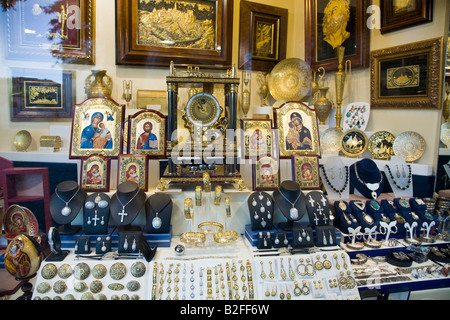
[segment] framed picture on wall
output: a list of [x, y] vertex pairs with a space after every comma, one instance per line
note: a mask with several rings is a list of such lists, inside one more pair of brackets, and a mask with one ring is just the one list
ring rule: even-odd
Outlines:
[[109, 192], [110, 186], [110, 159], [101, 155], [95, 154], [88, 157], [82, 159], [81, 166], [81, 188], [88, 192]]
[[272, 191], [278, 189], [280, 185], [280, 170], [279, 159], [272, 157], [262, 157], [257, 159], [252, 166], [253, 186], [253, 190], [258, 191]]
[[371, 108], [440, 109], [441, 105], [444, 71], [445, 69], [443, 53], [443, 38], [437, 38], [413, 43], [379, 50], [371, 52]]
[[143, 155], [123, 154], [118, 157], [118, 180], [117, 185], [129, 181], [134, 182], [138, 184], [140, 189], [147, 192], [148, 186], [148, 155]]
[[291, 157], [292, 170], [293, 180], [299, 183], [302, 190], [316, 190], [320, 189], [320, 180], [319, 165], [319, 161], [317, 156], [300, 156], [296, 155]]
[[75, 103], [75, 87], [73, 84], [73, 75], [71, 71], [11, 68], [11, 111], [10, 115], [11, 121], [64, 121], [71, 120], [73, 116], [73, 106]]
[[331, 43], [334, 42], [325, 37], [324, 26], [324, 22], [339, 21], [345, 21], [348, 23], [342, 23], [334, 40], [339, 39], [343, 34], [345, 41], [341, 42], [345, 50], [344, 61], [349, 60], [351, 61], [352, 68], [366, 68], [369, 66], [370, 30], [367, 26], [366, 22], [369, 17], [366, 11], [372, 0], [348, 0], [349, 6], [345, 8], [345, 1], [335, 0], [305, 0], [305, 37], [306, 35], [305, 48], [306, 60], [314, 70], [323, 66], [327, 72], [337, 70], [338, 66], [338, 62], [336, 50]]
[[125, 106], [117, 104], [114, 100], [107, 98], [90, 98], [79, 104], [74, 106], [74, 114], [72, 124], [70, 155], [70, 159], [80, 159], [95, 154], [99, 154], [106, 157], [116, 158], [121, 154], [123, 143], [123, 134], [124, 114]]
[[180, 0], [176, 1], [170, 0], [151, 1], [141, 0], [116, 0], [116, 37], [117, 41], [116, 64], [121, 65], [140, 65], [163, 66], [169, 67], [171, 60], [176, 64], [193, 64], [215, 68], [225, 67], [231, 65], [233, 19], [233, 0]]
[[288, 25], [288, 11], [287, 9], [270, 6], [243, 0], [240, 4], [240, 34], [239, 57], [239, 69], [267, 72], [270, 72], [277, 63], [286, 58], [287, 29]]
[[53, 0], [37, 1], [17, 0], [14, 7], [5, 12], [6, 17], [4, 21], [8, 46], [6, 46], [6, 58], [41, 61], [60, 61], [64, 63], [83, 64], [95, 65], [95, 0]]
[[433, 0], [380, 0], [381, 16], [381, 32], [382, 34], [418, 25], [430, 22], [433, 20]]
[[272, 129], [272, 120], [268, 119], [242, 119], [241, 122], [242, 135], [241, 144], [243, 148], [244, 154], [246, 158], [251, 158], [274, 155], [273, 145], [274, 133]]

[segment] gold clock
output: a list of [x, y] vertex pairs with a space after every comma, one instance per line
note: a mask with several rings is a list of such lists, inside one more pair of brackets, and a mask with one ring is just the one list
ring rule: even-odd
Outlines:
[[218, 100], [212, 95], [208, 93], [199, 93], [192, 96], [187, 103], [186, 107], [185, 122], [188, 128], [192, 129], [196, 127], [201, 127], [205, 131], [213, 127], [216, 127], [217, 123], [218, 123], [223, 110], [220, 106]]

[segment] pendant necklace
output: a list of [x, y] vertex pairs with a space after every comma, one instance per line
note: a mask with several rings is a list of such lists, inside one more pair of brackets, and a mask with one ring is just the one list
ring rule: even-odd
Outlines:
[[381, 178], [379, 182], [377, 183], [368, 183], [363, 181], [359, 176], [356, 163], [355, 162], [354, 167], [356, 176], [358, 181], [370, 191], [371, 191], [371, 195], [373, 199], [377, 199], [378, 197], [378, 195], [376, 191], [380, 188], [380, 184], [381, 184], [383, 180], [383, 176], [380, 171]]
[[80, 189], [80, 186], [78, 186], [78, 188], [74, 195], [67, 201], [66, 201], [62, 198], [59, 195], [56, 188], [55, 189], [55, 193], [58, 198], [65, 203], [65, 207], [61, 210], [61, 214], [66, 217], [70, 215], [72, 211], [70, 207], [69, 208], [69, 204], [74, 198], [78, 193]]
[[[348, 185], [348, 178], [349, 170], [348, 166], [345, 166], [345, 170], [346, 174], [345, 178], [344, 183], [341, 189], [337, 189], [331, 182], [326, 172], [325, 167], [322, 166], [322, 171], [325, 179], [328, 184], [332, 190], [339, 194], [340, 199], [341, 198], [341, 194], [345, 191]], [[333, 176], [332, 179], [334, 179]]]
[[300, 197], [302, 193], [301, 190], [297, 198], [294, 202], [291, 202], [279, 189], [280, 194], [292, 205], [292, 208], [290, 210], [290, 217], [293, 221], [294, 220], [298, 219], [298, 210], [299, 209], [295, 208], [295, 205], [300, 198]]
[[124, 205], [119, 198], [117, 194], [117, 192], [115, 195], [119, 202], [122, 207], [122, 211], [117, 214], [121, 217], [121, 221], [119, 222], [123, 223], [124, 216], [128, 216], [128, 214], [129, 213], [125, 212], [125, 207], [131, 203], [138, 194], [139, 194], [140, 190], [138, 189], [134, 196]]
[[160, 229], [162, 225], [162, 220], [159, 216], [159, 213], [163, 211], [170, 203], [169, 201], [161, 210], [158, 210], [158, 211], [153, 208], [154, 207], [150, 205], [151, 207], [155, 212], [155, 216], [152, 220], [152, 225], [154, 229]]

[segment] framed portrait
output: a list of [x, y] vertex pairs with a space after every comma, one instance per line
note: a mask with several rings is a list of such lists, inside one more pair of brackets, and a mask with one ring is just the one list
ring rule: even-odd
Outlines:
[[10, 9], [6, 12], [5, 27], [8, 46], [6, 52], [6, 59], [16, 59], [40, 61], [59, 61], [65, 63], [95, 65], [95, 0], [47, 0], [37, 1], [17, 0], [15, 7]]
[[288, 20], [288, 9], [280, 8], [247, 1], [241, 1], [240, 6], [240, 35], [239, 58], [239, 68], [246, 70], [270, 72], [277, 63], [286, 58], [286, 51]]
[[443, 81], [445, 67], [444, 62], [443, 38], [437, 38], [379, 50], [371, 52], [371, 108], [433, 109], [441, 109]]
[[279, 159], [272, 157], [262, 157], [258, 158], [252, 166], [253, 186], [253, 191], [272, 191], [278, 189], [280, 185], [280, 170]]
[[433, 0], [380, 0], [381, 16], [381, 28], [380, 30], [382, 34], [426, 23], [432, 22], [433, 18]]
[[109, 98], [90, 98], [80, 104], [75, 105], [72, 125], [70, 155], [70, 159], [80, 159], [95, 154], [99, 154], [106, 157], [117, 158], [121, 152], [123, 144], [123, 134], [124, 114], [125, 106], [117, 104], [115, 101]]
[[296, 156], [291, 157], [293, 180], [299, 183], [302, 190], [316, 190], [320, 189], [320, 180], [319, 165], [319, 161], [317, 156]]
[[81, 160], [81, 188], [88, 192], [109, 192], [110, 188], [110, 159], [101, 155], [94, 154]]
[[141, 0], [116, 0], [116, 38], [117, 42], [116, 63], [120, 65], [138, 65], [161, 66], [169, 67], [171, 60], [176, 64], [194, 64], [200, 67], [219, 68], [231, 65], [233, 19], [233, 0], [180, 0], [176, 1], [170, 0], [151, 1]]
[[129, 154], [144, 154], [148, 155], [150, 159], [158, 159], [166, 157], [167, 131], [167, 116], [164, 115], [154, 110], [144, 110], [128, 117], [128, 144], [127, 149]]
[[[342, 6], [345, 1], [335, 0], [305, 0], [305, 34], [306, 38], [305, 45], [305, 59], [313, 69], [317, 69], [322, 66], [327, 72], [337, 70], [338, 66], [338, 61], [336, 49], [339, 42], [345, 49], [344, 61], [350, 60], [353, 68], [365, 68], [369, 67], [370, 30], [366, 23], [369, 17], [366, 11], [372, 0], [349, 0], [349, 5], [347, 9]], [[326, 27], [327, 23], [334, 20], [339, 21], [345, 21], [348, 23], [343, 23], [333, 36], [326, 36], [327, 32], [335, 29]]]
[[144, 191], [148, 191], [148, 155], [143, 155], [123, 154], [118, 157], [118, 180], [117, 185], [129, 181], [134, 182], [138, 184], [140, 189]]
[[71, 71], [57, 70], [45, 70], [29, 69], [11, 68], [11, 111], [10, 115], [11, 121], [66, 121], [73, 118], [73, 106], [75, 103], [75, 87], [73, 84], [73, 75]]
[[274, 133], [272, 129], [272, 120], [268, 119], [242, 119], [241, 122], [242, 135], [241, 136], [241, 144], [245, 158], [252, 158], [266, 156], [271, 156], [275, 153], [273, 149]]
[[274, 106], [273, 110], [274, 116], [275, 128], [278, 129], [279, 153], [281, 159], [289, 159], [293, 155], [309, 155], [320, 156], [320, 147], [318, 125], [318, 120], [315, 110], [311, 109], [306, 105], [301, 102], [287, 102], [278, 107], [279, 106]]

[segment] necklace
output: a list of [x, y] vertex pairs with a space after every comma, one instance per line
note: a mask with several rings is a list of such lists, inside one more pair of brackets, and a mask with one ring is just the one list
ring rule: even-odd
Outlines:
[[292, 208], [290, 210], [290, 217], [293, 221], [294, 220], [298, 219], [298, 211], [295, 207], [295, 205], [299, 199], [302, 193], [301, 190], [297, 198], [294, 202], [291, 202], [279, 189], [280, 194], [292, 205]]
[[383, 179], [381, 172], [380, 173], [381, 178], [379, 182], [377, 183], [367, 183], [362, 180], [359, 176], [356, 163], [355, 162], [354, 167], [356, 176], [358, 181], [370, 191], [371, 191], [371, 195], [373, 199], [377, 199], [378, 196], [376, 191], [380, 188], [380, 184], [382, 183]]
[[328, 176], [324, 167], [321, 167], [324, 175], [325, 179], [332, 190], [338, 193], [340, 198], [343, 191], [347, 188], [348, 182], [348, 176], [349, 170], [348, 166], [345, 166], [345, 170], [346, 174], [344, 184], [342, 188], [340, 189], [338, 189], [332, 185], [330, 180], [329, 180]]
[[165, 210], [164, 209], [170, 204], [170, 200], [161, 210], [158, 210], [158, 211], [153, 208], [154, 207], [150, 205], [151, 207], [155, 212], [155, 216], [152, 220], [152, 224], [153, 228], [158, 229], [160, 229], [162, 225], [162, 219], [158, 216], [160, 211], [161, 212]]
[[73, 196], [67, 201], [64, 200], [58, 193], [57, 188], [55, 188], [55, 193], [58, 198], [65, 203], [65, 207], [61, 210], [61, 214], [66, 217], [70, 215], [72, 211], [72, 210], [69, 206], [69, 204], [74, 198], [78, 193], [80, 189], [80, 186], [78, 186], [77, 190]]
[[[412, 179], [412, 175], [411, 166], [409, 165], [407, 165], [408, 169], [409, 169], [408, 180], [407, 184], [403, 187], [398, 184], [396, 180], [395, 180], [390, 168], [389, 165], [386, 165], [386, 167], [388, 170], [388, 172], [394, 184], [398, 189], [403, 190], [407, 190], [409, 187], [411, 183]], [[402, 167], [403, 169], [403, 166]]]
[[124, 216], [128, 216], [128, 214], [129, 213], [125, 212], [125, 207], [130, 204], [139, 193], [140, 190], [138, 189], [134, 196], [124, 205], [119, 198], [116, 192], [116, 198], [117, 198], [119, 202], [122, 207], [122, 211], [117, 214], [121, 217], [121, 223], [123, 223]]

